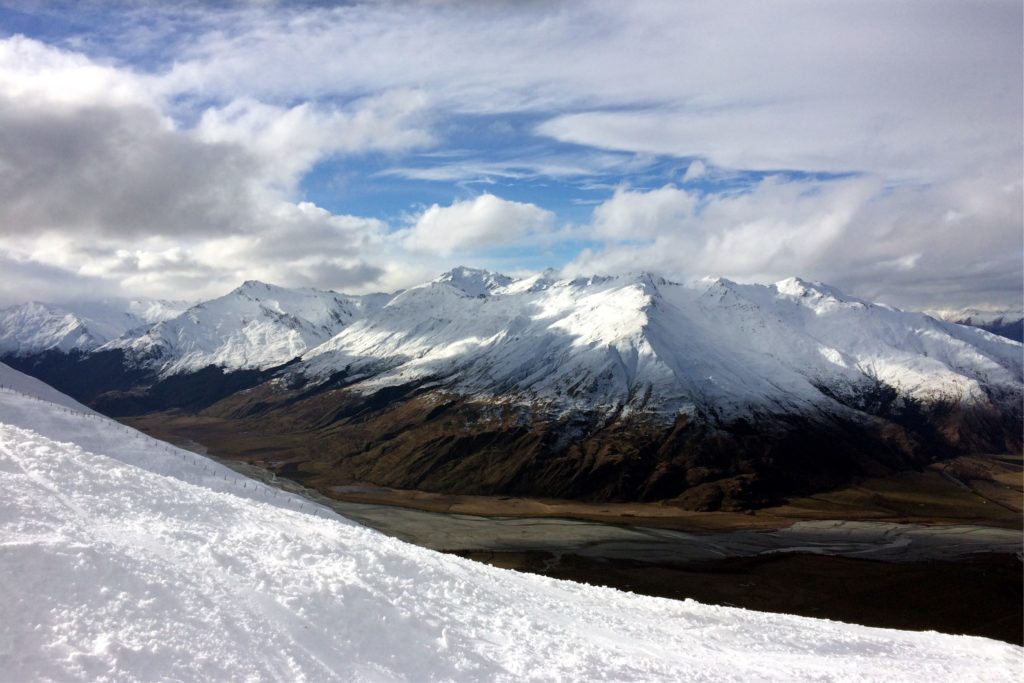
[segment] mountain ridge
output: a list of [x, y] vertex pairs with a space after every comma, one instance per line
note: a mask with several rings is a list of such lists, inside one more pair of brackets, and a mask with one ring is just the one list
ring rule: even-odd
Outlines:
[[307, 484], [322, 488], [360, 482], [440, 492], [525, 495], [603, 500], [670, 500], [694, 509], [759, 506], [794, 493], [809, 494], [863, 476], [912, 469], [961, 453], [1016, 453], [1021, 449], [1022, 346], [986, 332], [848, 296], [835, 287], [793, 278], [769, 285], [740, 284], [721, 278], [678, 283], [647, 273], [616, 277], [556, 278], [550, 272], [516, 279], [462, 267], [421, 285], [392, 294], [350, 296], [319, 290], [292, 290], [250, 280], [232, 292], [88, 352], [7, 359], [110, 415], [130, 415], [174, 409], [273, 440], [287, 434], [287, 448], [267, 458]]
[[[804, 380], [885, 381], [916, 399], [981, 400], [984, 382], [1016, 390], [1021, 380], [1021, 363], [1009, 347], [977, 333], [842, 295], [837, 289], [792, 279], [771, 286], [741, 285], [719, 278], [694, 287], [643, 274], [632, 277], [555, 281], [540, 289], [495, 288], [488, 297], [472, 301], [451, 298], [434, 283], [402, 292], [382, 309], [383, 318], [366, 317], [303, 355], [293, 372], [304, 372], [316, 381], [343, 367], [390, 364], [399, 369], [378, 373], [368, 390], [430, 376], [459, 374], [456, 384], [463, 393], [511, 383], [532, 397], [555, 401], [586, 388], [568, 378], [606, 376], [613, 385], [619, 404], [629, 393], [638, 368], [650, 374], [646, 383], [678, 398], [684, 394], [707, 404], [733, 397], [764, 402], [797, 395], [803, 402], [820, 400], [820, 392], [794, 377], [796, 367], [811, 367], [817, 374]], [[760, 374], [787, 388], [776, 392], [755, 378]], [[879, 344], [857, 328], [870, 321]], [[741, 382], [736, 369], [745, 361], [748, 379]], [[534, 371], [516, 381], [515, 372], [524, 367]], [[852, 335], [855, 343], [844, 348], [842, 334]], [[683, 346], [698, 346], [700, 351], [681, 353]], [[582, 367], [578, 358], [590, 356], [590, 366]], [[543, 377], [535, 377], [538, 365], [547, 368]], [[452, 304], [468, 309], [460, 318]], [[832, 327], [819, 321], [831, 317]], [[545, 356], [554, 347], [556, 357]]]
[[32, 301], [0, 309], [0, 354], [25, 355], [53, 350], [64, 352], [92, 352], [104, 344], [133, 330], [151, 325], [174, 316], [187, 307], [186, 302], [149, 299], [134, 299], [125, 301], [106, 300], [59, 305]]
[[153, 366], [163, 376], [198, 370], [211, 365], [233, 370], [262, 369], [286, 362], [331, 336], [357, 316], [364, 307], [372, 307], [380, 295], [355, 297], [313, 288], [290, 289], [254, 280], [249, 280], [221, 297], [193, 305], [177, 316], [157, 323], [138, 336], [126, 335], [105, 343], [98, 351], [123, 350], [132, 363]]

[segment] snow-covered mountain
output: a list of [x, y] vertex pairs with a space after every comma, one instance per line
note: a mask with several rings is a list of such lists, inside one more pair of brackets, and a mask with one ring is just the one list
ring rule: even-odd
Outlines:
[[982, 331], [856, 299], [828, 286], [792, 278], [770, 285], [741, 285], [722, 279], [675, 283], [650, 275], [558, 279], [551, 272], [509, 282], [486, 272], [462, 270], [397, 294], [376, 312], [354, 322], [261, 386], [224, 398], [206, 412], [267, 433], [301, 432], [304, 445], [288, 450], [309, 482], [322, 488], [358, 482], [453, 493], [522, 495], [601, 500], [670, 500], [689, 509], [745, 508], [842, 485], [855, 476], [874, 476], [917, 467], [958, 453], [1019, 452], [1021, 444], [1022, 345]]
[[174, 318], [190, 307], [193, 303], [183, 300], [139, 299], [128, 300], [125, 309], [143, 323], [150, 325]]
[[484, 297], [513, 283], [513, 278], [497, 273], [459, 266], [441, 275], [434, 282], [450, 285], [471, 296]]
[[289, 289], [255, 281], [248, 281], [227, 295], [192, 306], [180, 314], [149, 327], [113, 340], [99, 348], [104, 351], [123, 350], [131, 362], [152, 367], [164, 376], [197, 370], [213, 365], [229, 369], [263, 369], [284, 363], [325, 341], [356, 319], [376, 309], [386, 300], [387, 295], [350, 296], [314, 289]]
[[[827, 285], [792, 278], [772, 285], [741, 285], [722, 279], [675, 283], [650, 275], [559, 280], [550, 272], [521, 279], [461, 266], [426, 284], [391, 295], [352, 296], [312, 289], [289, 289], [250, 280], [226, 295], [177, 312], [172, 304], [135, 302], [127, 311], [104, 305], [73, 313], [40, 304], [26, 304], [0, 313], [0, 355], [25, 355], [47, 349], [124, 352], [127, 362], [166, 377], [216, 365], [228, 371], [271, 368], [302, 357], [290, 373], [317, 384], [344, 370], [351, 390], [369, 393], [385, 387], [430, 380], [463, 395], [561, 410], [637, 411], [671, 420], [680, 414], [815, 411], [835, 408], [883, 385], [909, 401], [981, 402], [1022, 392], [1022, 347], [974, 330], [850, 297]], [[146, 325], [139, 315], [148, 313], [154, 324]]]
[[1019, 309], [979, 308], [968, 307], [955, 309], [932, 309], [925, 312], [937, 318], [951, 322], [978, 327], [1001, 322], [1012, 322], [1024, 318], [1024, 311]]
[[0, 509], [0, 661], [7, 680], [392, 680], [401, 681], [642, 680], [1016, 680], [1024, 662], [1022, 648], [982, 638], [878, 629], [828, 621], [648, 597], [503, 570], [408, 545], [355, 524], [309, 502], [249, 480], [205, 458], [152, 439], [105, 418], [0, 363], [0, 485], [6, 493]]
[[986, 402], [993, 395], [1021, 395], [1022, 347], [979, 331], [851, 298], [830, 287], [793, 278], [768, 286], [742, 285], [720, 279], [681, 284], [645, 274], [630, 277], [559, 280], [543, 275], [515, 281], [485, 272], [461, 270], [401, 293], [376, 313], [356, 321], [307, 354], [292, 371], [320, 381], [343, 368], [355, 379], [350, 388], [367, 392], [414, 381], [433, 381], [452, 391], [485, 399], [547, 405], [561, 410], [581, 408], [650, 413], [673, 421], [680, 413], [811, 412], [835, 407], [883, 384], [909, 401]]
[[89, 352], [126, 333], [178, 315], [189, 305], [185, 302], [144, 299], [126, 301], [81, 302], [59, 306], [34, 302], [30, 302], [0, 310], [0, 355], [24, 356], [52, 350], [67, 353], [72, 351]]

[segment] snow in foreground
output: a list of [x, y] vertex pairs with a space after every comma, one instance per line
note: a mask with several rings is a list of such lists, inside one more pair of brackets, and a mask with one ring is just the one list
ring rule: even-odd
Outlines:
[[1024, 649], [982, 638], [884, 630], [804, 618], [645, 597], [497, 569], [408, 545], [338, 517], [335, 513], [245, 479], [212, 462], [131, 431], [54, 395], [32, 381], [0, 364], [0, 382], [9, 388], [0, 391], [0, 678], [6, 680], [450, 680], [721, 680], [805, 679], [1016, 680], [1024, 665]]

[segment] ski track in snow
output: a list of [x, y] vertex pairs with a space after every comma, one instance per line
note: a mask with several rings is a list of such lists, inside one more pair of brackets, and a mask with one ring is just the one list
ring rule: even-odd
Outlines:
[[40, 389], [40, 384], [0, 364], [0, 456], [0, 680], [192, 680], [617, 681], [900, 680], [1013, 681], [1024, 669], [1023, 648], [981, 638], [886, 630], [792, 616], [647, 597], [502, 570], [405, 544], [339, 517], [334, 512], [247, 479], [207, 459], [145, 436]]

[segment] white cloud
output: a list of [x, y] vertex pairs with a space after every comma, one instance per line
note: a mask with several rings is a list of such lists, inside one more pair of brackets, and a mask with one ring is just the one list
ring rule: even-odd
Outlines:
[[589, 150], [584, 152], [578, 152], [515, 157], [508, 159], [484, 161], [474, 158], [462, 158], [450, 159], [443, 155], [431, 165], [419, 167], [395, 167], [379, 172], [378, 176], [437, 181], [464, 182], [495, 182], [495, 179], [512, 180], [547, 178], [584, 178], [590, 176], [634, 172], [648, 167], [651, 163], [650, 158], [630, 154], [610, 153]]
[[567, 272], [582, 274], [651, 270], [677, 277], [724, 276], [743, 281], [768, 282], [795, 275], [828, 281], [862, 296], [909, 306], [923, 306], [934, 300], [967, 303], [973, 300], [1016, 301], [1021, 296], [1020, 257], [1024, 244], [1021, 183], [996, 175], [932, 187], [886, 186], [877, 179], [864, 177], [827, 181], [788, 181], [772, 175], [747, 191], [729, 194], [701, 195], [670, 186], [650, 191], [617, 191], [613, 197], [595, 208], [589, 230], [602, 246], [584, 251], [567, 267]]
[[296, 13], [257, 9], [232, 17], [233, 25], [195, 37], [162, 82], [168, 90], [288, 100], [314, 92], [348, 98], [395, 89], [425, 89], [438, 109], [463, 113], [534, 112], [553, 115], [538, 130], [561, 140], [602, 148], [701, 157], [726, 168], [858, 171], [927, 180], [985, 160], [1019, 157], [1022, 46], [1019, 2], [964, 3], [959, 0], [896, 4], [849, 0], [825, 3], [740, 1], [710, 8], [700, 3], [577, 3], [567, 6], [500, 4], [357, 5]]
[[690, 163], [682, 178], [682, 182], [688, 182], [704, 176], [707, 172], [707, 166], [699, 159]]
[[387, 274], [402, 271], [402, 252], [396, 260], [387, 225], [379, 220], [335, 214], [289, 196], [301, 175], [328, 155], [404, 149], [431, 141], [420, 119], [425, 100], [421, 93], [398, 91], [360, 99], [341, 108], [303, 104], [287, 107], [242, 100], [208, 108], [194, 129], [181, 129], [162, 111], [166, 104], [150, 79], [123, 68], [97, 64], [88, 58], [21, 37], [0, 40], [0, 204], [0, 260], [8, 278], [0, 289], [0, 300], [13, 303], [29, 296], [59, 299], [112, 294], [194, 298], [215, 295], [253, 276], [288, 285], [369, 289], [379, 282], [401, 280]]
[[505, 200], [490, 194], [483, 194], [471, 200], [453, 202], [450, 206], [444, 207], [434, 204], [419, 215], [412, 227], [403, 233], [403, 243], [406, 248], [446, 256], [458, 251], [483, 250], [516, 243], [529, 236], [550, 231], [553, 227], [555, 217], [552, 213], [533, 204]]
[[154, 102], [152, 79], [118, 68], [98, 63], [81, 54], [59, 49], [20, 35], [0, 40], [0, 92], [7, 98], [29, 105], [67, 108], [89, 106], [102, 102], [109, 106], [152, 106]]
[[213, 231], [220, 232], [237, 230], [251, 222], [256, 190], [252, 183], [259, 169], [258, 161], [238, 146], [204, 143], [169, 127], [153, 108], [144, 106], [110, 106], [100, 103], [63, 109], [0, 95], [0, 229], [0, 233], [17, 236], [44, 230], [76, 231], [83, 239], [96, 234], [184, 234]]
[[914, 269], [917, 265], [923, 253], [917, 252], [900, 257], [883, 261], [879, 261], [875, 266], [882, 271], [891, 270], [908, 271]]
[[596, 238], [624, 241], [641, 238], [651, 238], [667, 231], [678, 231], [685, 228], [696, 208], [697, 196], [686, 191], [669, 185], [652, 191], [632, 191], [620, 188], [616, 190], [612, 197], [595, 208], [593, 215], [593, 233]]
[[[246, 279], [255, 278], [290, 286], [310, 286], [357, 291], [381, 288], [387, 274], [386, 267], [395, 252], [385, 224], [373, 219], [336, 215], [308, 203], [294, 204], [282, 201], [275, 204], [264, 203], [259, 222], [245, 231], [226, 234], [157, 235], [99, 235], [85, 241], [73, 232], [53, 231], [27, 234], [16, 240], [7, 240], [16, 247], [0, 255], [0, 259], [19, 264], [16, 273], [63, 272], [63, 281], [91, 283], [87, 291], [72, 286], [55, 298], [77, 297], [97, 289], [94, 283], [106, 283], [99, 290], [127, 295], [207, 297], [220, 294]], [[0, 287], [0, 300], [22, 301], [16, 282]], [[404, 280], [400, 286], [412, 284]]]
[[265, 173], [271, 183], [290, 191], [303, 174], [324, 158], [341, 153], [359, 153], [369, 151], [399, 151], [428, 145], [434, 140], [425, 126], [427, 97], [420, 91], [396, 91], [364, 98], [343, 109], [306, 102], [289, 107], [267, 104], [245, 97], [233, 100], [225, 106], [205, 109], [195, 129], [201, 140], [214, 143], [230, 142], [244, 147], [264, 162]]
[[[1020, 145], [1020, 134], [1007, 135], [1015, 116], [1012, 106], [990, 100], [993, 110], [982, 112], [955, 100], [941, 106], [941, 114], [922, 111], [915, 103], [904, 106], [890, 102], [886, 106], [858, 100], [851, 94], [849, 100], [776, 104], [759, 106], [737, 105], [706, 111], [669, 108], [638, 112], [601, 111], [558, 115], [538, 126], [538, 132], [561, 141], [613, 150], [684, 156], [702, 156], [718, 167], [768, 171], [792, 169], [817, 172], [869, 172], [897, 180], [924, 182], [947, 179], [960, 173], [968, 166], [1016, 163], [1014, 152]], [[987, 131], [963, 121], [986, 121]]]
[[[540, 206], [486, 196], [430, 208], [402, 230], [365, 217], [337, 215], [301, 200], [301, 178], [328, 157], [379, 152], [395, 154], [391, 177], [453, 182], [481, 179], [500, 183], [611, 176], [587, 187], [600, 202], [586, 230], [597, 246], [577, 257], [572, 267], [594, 273], [636, 267], [761, 279], [798, 273], [892, 300], [974, 304], [989, 296], [1019, 300], [1021, 280], [1022, 72], [1021, 6], [1018, 1], [889, 3], [849, 0], [825, 3], [739, 1], [728, 3], [357, 3], [335, 7], [291, 7], [262, 3], [219, 10], [200, 5], [134, 12], [123, 53], [150, 58], [135, 68], [16, 36], [0, 40], [0, 256], [11, 279], [0, 296], [23, 298], [40, 288], [43, 273], [99, 291], [108, 285], [160, 296], [194, 296], [249, 278], [356, 289], [408, 285], [459, 258], [500, 260], [496, 246], [544, 246], [578, 234], [555, 229], [555, 215]], [[769, 179], [743, 191], [701, 193], [742, 169], [826, 171], [857, 175], [827, 182]], [[499, 159], [458, 137], [479, 123], [497, 137], [530, 129], [545, 137]], [[675, 185], [641, 191], [628, 185], [656, 186], [666, 179], [645, 175], [664, 155], [694, 159]], [[417, 169], [399, 153], [432, 145], [437, 166]], [[62, 43], [96, 51], [95, 35]], [[393, 208], [396, 214], [422, 198], [412, 196]]]

